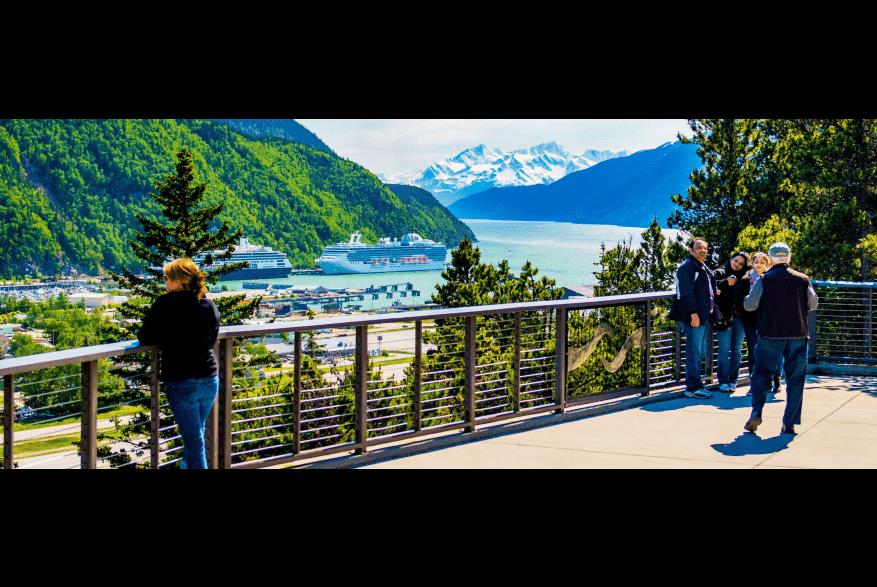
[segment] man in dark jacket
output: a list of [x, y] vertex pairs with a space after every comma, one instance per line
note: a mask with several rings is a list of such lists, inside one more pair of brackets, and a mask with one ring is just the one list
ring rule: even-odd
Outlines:
[[681, 264], [676, 273], [676, 293], [671, 316], [677, 320], [685, 335], [686, 364], [685, 369], [686, 388], [684, 392], [685, 397], [707, 398], [711, 397], [711, 392], [705, 389], [701, 377], [703, 360], [706, 352], [706, 342], [710, 332], [710, 322], [715, 312], [716, 283], [712, 271], [704, 264], [708, 251], [708, 243], [703, 239], [697, 238], [692, 241], [689, 258]]
[[758, 311], [758, 342], [756, 346], [755, 371], [751, 380], [752, 402], [752, 413], [745, 426], [746, 431], [755, 433], [762, 420], [762, 411], [771, 383], [771, 378], [776, 371], [781, 357], [785, 360], [787, 398], [781, 434], [795, 434], [794, 425], [800, 424], [806, 371], [808, 334], [807, 311], [817, 308], [818, 298], [807, 276], [790, 268], [790, 248], [784, 243], [775, 243], [768, 251], [774, 265], [752, 286], [743, 303], [747, 311]]

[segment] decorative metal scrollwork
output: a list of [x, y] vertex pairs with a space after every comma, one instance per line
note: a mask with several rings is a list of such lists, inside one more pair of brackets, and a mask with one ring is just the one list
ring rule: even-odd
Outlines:
[[[604, 323], [599, 324], [593, 337], [584, 347], [576, 348], [570, 348], [568, 352], [569, 372], [573, 371], [584, 364], [595, 350], [597, 345], [604, 336], [614, 334], [613, 328]], [[645, 346], [644, 330], [641, 326], [629, 336], [616, 356], [612, 361], [602, 360], [603, 368], [610, 373], [616, 373], [623, 364], [630, 349], [641, 349]]]

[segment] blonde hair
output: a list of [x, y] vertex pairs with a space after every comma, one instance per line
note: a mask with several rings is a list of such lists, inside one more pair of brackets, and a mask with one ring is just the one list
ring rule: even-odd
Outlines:
[[751, 264], [754, 265], [755, 260], [760, 257], [764, 257], [766, 261], [766, 264], [769, 268], [772, 264], [772, 260], [770, 256], [763, 252], [759, 251], [752, 254], [751, 259]]
[[199, 302], [208, 291], [205, 281], [207, 274], [201, 271], [191, 258], [180, 258], [170, 262], [163, 266], [163, 272], [168, 280], [176, 281], [182, 284], [184, 290], [195, 293]]

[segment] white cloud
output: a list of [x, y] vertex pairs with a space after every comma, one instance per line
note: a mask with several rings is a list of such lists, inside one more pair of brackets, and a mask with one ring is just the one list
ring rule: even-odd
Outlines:
[[678, 132], [689, 132], [686, 120], [652, 119], [641, 120], [627, 119], [399, 119], [299, 119], [300, 123], [315, 133], [339, 154], [363, 165], [374, 173], [404, 173], [418, 171], [436, 161], [450, 157], [465, 149], [482, 143], [491, 147], [509, 150], [527, 147], [554, 140], [574, 153], [588, 149], [637, 151], [656, 147], [666, 142], [675, 140]]

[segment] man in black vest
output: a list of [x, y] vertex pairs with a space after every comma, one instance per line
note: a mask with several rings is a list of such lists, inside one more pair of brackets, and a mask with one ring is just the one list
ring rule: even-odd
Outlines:
[[817, 308], [818, 300], [807, 275], [790, 269], [790, 249], [786, 243], [776, 243], [768, 249], [773, 265], [753, 286], [744, 300], [744, 308], [748, 311], [758, 310], [757, 319], [758, 342], [756, 346], [754, 373], [751, 379], [752, 403], [752, 413], [745, 426], [746, 431], [755, 433], [762, 420], [762, 411], [768, 392], [771, 388], [771, 377], [776, 372], [781, 356], [785, 361], [785, 369], [787, 384], [787, 400], [783, 419], [782, 434], [795, 434], [794, 425], [800, 424], [806, 371], [808, 334], [807, 311]]

